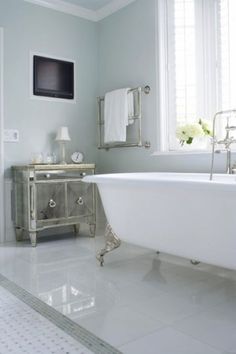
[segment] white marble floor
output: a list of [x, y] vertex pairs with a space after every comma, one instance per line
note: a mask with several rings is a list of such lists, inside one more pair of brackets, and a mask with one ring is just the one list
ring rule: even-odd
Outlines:
[[204, 264], [193, 266], [188, 260], [163, 254], [158, 255], [153, 251], [123, 243], [121, 247], [106, 256], [104, 268], [100, 267], [95, 258], [95, 252], [103, 246], [103, 237], [90, 238], [81, 236], [76, 238], [72, 235], [66, 235], [58, 240], [43, 238], [34, 250], [28, 242], [8, 244], [0, 247], [0, 272], [5, 276], [93, 333], [117, 348], [122, 352], [128, 354], [236, 354], [236, 272]]

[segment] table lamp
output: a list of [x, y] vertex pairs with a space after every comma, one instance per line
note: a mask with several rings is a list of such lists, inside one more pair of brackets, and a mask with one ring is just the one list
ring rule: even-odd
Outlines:
[[61, 160], [60, 164], [66, 164], [65, 157], [65, 145], [66, 141], [70, 141], [71, 140], [69, 134], [68, 127], [60, 127], [57, 132], [57, 135], [55, 140], [58, 141], [61, 147]]

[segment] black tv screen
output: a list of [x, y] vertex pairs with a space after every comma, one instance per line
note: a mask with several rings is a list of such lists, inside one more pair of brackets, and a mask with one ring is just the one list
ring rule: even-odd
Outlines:
[[72, 62], [50, 58], [34, 55], [33, 58], [33, 68], [34, 72], [33, 79], [33, 89], [34, 95], [41, 96], [61, 98], [70, 99], [74, 99], [74, 63]]

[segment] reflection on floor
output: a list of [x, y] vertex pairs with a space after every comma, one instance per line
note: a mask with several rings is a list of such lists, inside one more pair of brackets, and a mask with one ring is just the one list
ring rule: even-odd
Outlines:
[[121, 352], [74, 321], [43, 301], [12, 281], [0, 274], [0, 311], [1, 315], [0, 320], [1, 335], [0, 346], [0, 353], [10, 352], [15, 353], [50, 353], [73, 354], [71, 353], [86, 354], [92, 353], [99, 354], [121, 354]]
[[28, 242], [0, 246], [0, 268], [2, 274], [82, 326], [114, 346], [124, 353], [147, 354], [217, 354], [236, 353], [236, 272], [203, 264], [196, 266], [191, 265], [188, 260], [163, 254], [158, 255], [153, 251], [123, 243], [121, 247], [106, 257], [104, 267], [100, 268], [95, 258], [96, 251], [102, 247], [104, 242], [103, 237], [90, 238], [67, 235], [59, 240], [43, 239], [34, 250]]

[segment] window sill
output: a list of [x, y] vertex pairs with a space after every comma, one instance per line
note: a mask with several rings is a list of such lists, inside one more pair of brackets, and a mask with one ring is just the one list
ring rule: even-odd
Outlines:
[[[151, 154], [151, 156], [173, 156], [198, 155], [210, 155], [212, 154], [212, 150], [193, 150], [185, 151], [175, 150], [172, 150], [168, 151], [156, 151]], [[215, 153], [216, 155], [226, 154], [226, 150], [217, 150], [216, 148]], [[236, 153], [236, 149], [231, 149], [231, 153], [235, 154]]]
[[196, 155], [209, 155], [212, 153], [211, 150], [185, 150], [187, 151], [181, 150], [172, 150], [168, 151], [156, 151], [151, 154], [151, 156], [175, 156]]

